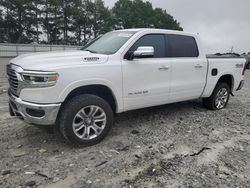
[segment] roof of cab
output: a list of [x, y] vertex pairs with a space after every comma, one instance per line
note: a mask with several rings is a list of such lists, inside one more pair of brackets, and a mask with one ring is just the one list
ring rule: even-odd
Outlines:
[[127, 31], [142, 32], [146, 32], [146, 31], [154, 33], [160, 32], [163, 33], [174, 34], [185, 35], [189, 35], [194, 36], [199, 34], [196, 34], [182, 31], [172, 30], [163, 29], [147, 28], [134, 28], [132, 29], [115, 30], [118, 31]]

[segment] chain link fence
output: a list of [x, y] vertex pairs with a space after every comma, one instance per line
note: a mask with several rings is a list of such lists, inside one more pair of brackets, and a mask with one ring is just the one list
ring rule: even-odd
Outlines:
[[77, 46], [59, 45], [51, 45], [33, 44], [14, 44], [4, 43], [0, 43], [0, 57], [14, 57], [22, 54], [38, 52], [58, 51], [67, 50], [78, 50], [82, 48], [82, 46]]

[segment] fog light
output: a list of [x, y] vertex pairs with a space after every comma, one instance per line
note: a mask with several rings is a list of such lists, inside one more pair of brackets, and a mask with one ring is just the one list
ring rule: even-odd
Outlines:
[[45, 111], [43, 110], [34, 109], [26, 108], [26, 113], [31, 116], [34, 117], [40, 118], [44, 116], [45, 115]]

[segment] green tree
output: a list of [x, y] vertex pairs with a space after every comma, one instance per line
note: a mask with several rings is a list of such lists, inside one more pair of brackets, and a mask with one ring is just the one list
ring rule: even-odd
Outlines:
[[83, 0], [75, 0], [74, 3], [75, 10], [73, 12], [73, 16], [72, 20], [73, 20], [72, 26], [72, 30], [74, 33], [74, 39], [76, 44], [81, 45], [87, 42], [88, 39], [91, 33], [91, 24], [90, 15], [92, 15], [92, 12], [90, 11], [90, 7], [91, 9], [93, 4], [91, 1], [87, 0], [81, 1]]
[[75, 0], [74, 3], [74, 7], [73, 16], [71, 20], [73, 20], [73, 25], [72, 23], [73, 28], [72, 31], [75, 31], [75, 38], [77, 42], [75, 42], [79, 45], [81, 45], [86, 43], [90, 40], [88, 39], [94, 38], [111, 30], [112, 30], [112, 18], [109, 9], [105, 6], [103, 1], [101, 0], [97, 0], [93, 2], [89, 0], [85, 0], [83, 1], [79, 0]]
[[35, 35], [37, 35], [34, 23], [35, 23], [32, 8], [33, 10], [32, 2], [28, 0], [2, 0], [1, 3], [5, 10], [5, 15], [6, 29], [8, 40], [8, 42], [29, 43], [33, 41]]
[[41, 4], [43, 5], [40, 8], [41, 15], [42, 19], [41, 20], [41, 24], [40, 22], [42, 29], [43, 27], [43, 32], [46, 36], [47, 39], [42, 41], [42, 43], [50, 43], [50, 31], [49, 16], [49, 0], [42, 0]]
[[28, 1], [24, 3], [26, 3], [24, 7], [25, 9], [25, 14], [23, 17], [24, 20], [26, 20], [25, 30], [24, 30], [26, 37], [30, 39], [31, 42], [35, 42], [39, 43], [39, 37], [42, 33], [39, 28], [40, 22], [40, 18], [41, 12], [39, 8], [41, 4], [41, 0], [36, 0], [32, 1]]
[[3, 11], [4, 10], [0, 9], [0, 43], [6, 42], [6, 21], [4, 19], [3, 15]]
[[42, 43], [57, 44], [61, 44], [62, 42], [61, 36], [62, 34], [61, 28], [63, 28], [62, 23], [63, 25], [62, 18], [63, 20], [62, 9], [62, 4], [61, 0], [43, 0], [42, 3], [42, 7], [40, 8], [41, 12], [41, 17], [42, 15], [41, 22], [41, 26], [43, 29], [43, 31], [46, 36], [47, 40], [43, 41], [42, 42]]
[[0, 42], [21, 43], [30, 43], [32, 42], [54, 44], [75, 44], [82, 45], [88, 42], [89, 40], [114, 29], [152, 27], [158, 28], [182, 30], [179, 23], [163, 9], [159, 8], [154, 9], [151, 3], [140, 0], [118, 0], [112, 10], [106, 7], [103, 0], [32, 0], [0, 0]]
[[3, 9], [5, 12], [4, 19], [3, 23], [4, 21], [6, 24], [5, 26], [7, 38], [7, 42], [12, 43], [16, 42], [19, 37], [19, 35], [21, 34], [17, 33], [17, 28], [18, 26], [16, 21], [14, 20], [16, 19], [14, 15], [13, 14], [13, 8], [10, 1], [6, 0], [1, 0], [0, 2], [2, 7], [4, 7]]
[[32, 20], [34, 21], [33, 24], [35, 28], [35, 37], [34, 42], [35, 40], [38, 44], [39, 43], [40, 37], [40, 36], [42, 33], [41, 29], [40, 28], [41, 23], [42, 19], [41, 16], [42, 12], [40, 7], [42, 6], [43, 1], [41, 0], [33, 0], [35, 1], [31, 1], [31, 3], [30, 7]]
[[147, 28], [152, 27], [166, 29], [182, 30], [179, 23], [170, 15], [164, 10], [160, 8], [153, 9], [152, 4], [149, 2], [144, 2], [141, 0], [120, 0], [115, 3], [115, 5], [112, 10], [114, 16], [116, 20], [116, 25], [121, 25], [118, 23], [122, 23], [124, 28], [140, 28], [144, 27]]
[[133, 28], [135, 24], [134, 23], [134, 19], [135, 19], [134, 15], [133, 6], [133, 2], [130, 0], [118, 0], [120, 1], [116, 2], [114, 6], [112, 11], [113, 13], [113, 17], [115, 18], [116, 22], [117, 25], [121, 25], [125, 28]]
[[74, 1], [70, 0], [61, 0], [61, 24], [61, 28], [63, 35], [63, 44], [68, 44], [69, 42], [69, 36], [68, 34], [70, 30], [72, 21], [73, 12], [76, 7], [72, 7]]
[[105, 6], [103, 1], [101, 0], [95, 0], [94, 4], [93, 5], [93, 14], [92, 18], [93, 22], [93, 35], [95, 39], [98, 35], [103, 34], [111, 30], [112, 30], [112, 21], [110, 12], [108, 8], [106, 7]]
[[135, 0], [133, 1], [133, 5], [134, 23], [134, 27], [140, 28], [143, 27], [149, 28], [147, 27], [152, 27], [153, 22], [154, 12], [152, 5], [150, 2], [144, 2], [141, 0]]
[[[50, 31], [49, 36], [50, 34], [50, 43], [53, 44], [63, 44], [66, 38], [66, 34], [63, 30], [64, 24], [63, 18], [64, 20], [64, 16], [62, 12], [62, 5], [63, 7], [61, 0], [49, 0], [49, 4], [48, 11], [49, 12], [48, 19], [49, 22], [48, 25]], [[64, 40], [63, 42], [62, 36], [63, 34]]]
[[180, 31], [184, 30], [180, 27], [180, 23], [176, 21], [173, 17], [173, 16], [170, 15], [166, 12], [167, 11], [160, 8], [156, 8], [154, 11], [153, 22], [155, 28], [169, 29], [178, 30], [182, 30]]

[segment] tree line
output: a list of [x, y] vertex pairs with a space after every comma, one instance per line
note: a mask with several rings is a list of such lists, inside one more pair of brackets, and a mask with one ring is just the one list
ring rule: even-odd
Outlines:
[[182, 30], [180, 23], [164, 10], [160, 8], [153, 8], [151, 2], [144, 2], [141, 0], [120, 0], [116, 2], [113, 8], [106, 7], [103, 0], [31, 0], [0, 0], [0, 43], [34, 43], [53, 44], [76, 45], [83, 45], [93, 38], [112, 30], [127, 28], [156, 28]]

